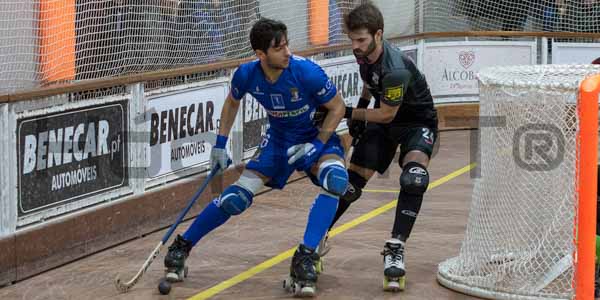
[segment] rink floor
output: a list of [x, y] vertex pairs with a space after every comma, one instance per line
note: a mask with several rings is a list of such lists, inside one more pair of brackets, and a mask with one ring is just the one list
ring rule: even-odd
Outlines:
[[[139, 283], [128, 294], [119, 294], [112, 284], [118, 273], [125, 281], [133, 276], [165, 232], [161, 231], [123, 244], [9, 286], [0, 289], [0, 299], [188, 299], [273, 299], [292, 298], [282, 289], [282, 280], [288, 275], [292, 249], [301, 240], [310, 206], [319, 189], [306, 178], [291, 183], [282, 191], [271, 191], [258, 196], [250, 209], [210, 234], [194, 248], [188, 260], [189, 276], [185, 282], [174, 285], [168, 297], [158, 294], [157, 285], [163, 274], [163, 252], [150, 267]], [[337, 234], [330, 240], [332, 249], [325, 258], [325, 270], [318, 282], [317, 299], [398, 299], [409, 300], [438, 299], [476, 299], [448, 290], [436, 282], [437, 264], [457, 254], [464, 234], [468, 214], [472, 184], [469, 169], [469, 131], [448, 131], [440, 134], [440, 148], [429, 168], [432, 179], [416, 224], [406, 249], [407, 289], [397, 295], [382, 291], [382, 276], [383, 272], [381, 250], [392, 228], [400, 168], [395, 163], [386, 175], [376, 176], [369, 182], [361, 199], [354, 204], [337, 224]], [[179, 226], [178, 233], [186, 229], [189, 225], [190, 221]]]

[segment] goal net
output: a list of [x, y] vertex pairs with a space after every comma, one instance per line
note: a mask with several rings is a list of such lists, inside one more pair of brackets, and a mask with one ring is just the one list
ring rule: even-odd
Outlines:
[[[467, 228], [459, 255], [439, 264], [438, 279], [444, 286], [469, 294], [491, 299], [571, 299], [574, 294], [575, 271], [573, 257], [578, 255], [576, 230], [581, 187], [577, 179], [587, 175], [582, 173], [582, 128], [579, 84], [587, 76], [600, 73], [600, 66], [582, 66], [544, 65], [488, 68], [480, 73], [480, 174], [475, 179]], [[592, 113], [597, 131], [598, 111]], [[598, 101], [598, 92], [591, 101]], [[597, 151], [597, 144], [592, 146], [592, 151]]]
[[[0, 5], [0, 95], [54, 84], [175, 68], [251, 56], [252, 52], [247, 37], [252, 24], [260, 17], [268, 17], [284, 21], [288, 26], [292, 49], [296, 51], [318, 46], [349, 42], [342, 30], [342, 15], [366, 0], [80, 0], [1, 0]], [[385, 37], [396, 37], [419, 33], [439, 31], [510, 30], [588, 32], [600, 32], [600, 1], [571, 1], [537, 0], [509, 1], [475, 0], [373, 0], [385, 16]]]
[[253, 54], [248, 36], [252, 25], [261, 17], [274, 18], [287, 24], [291, 47], [296, 51], [312, 47], [339, 43], [347, 41], [342, 31], [342, 15], [360, 3], [360, 0], [260, 0], [45, 0], [1, 0], [0, 5], [0, 95], [51, 84], [170, 69], [185, 66], [205, 64], [219, 61], [249, 57]]
[[422, 7], [423, 15], [423, 26], [422, 31], [426, 32], [441, 31], [549, 31], [575, 32], [600, 32], [600, 25], [597, 21], [600, 14], [600, 1], [592, 0], [571, 1], [567, 0], [558, 1], [554, 0], [522, 0], [518, 1], [472, 0], [427, 0], [419, 2]]

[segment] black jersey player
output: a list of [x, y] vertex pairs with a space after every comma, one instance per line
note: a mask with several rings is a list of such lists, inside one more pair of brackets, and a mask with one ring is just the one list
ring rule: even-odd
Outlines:
[[[344, 17], [344, 20], [364, 85], [359, 103], [356, 108], [347, 107], [345, 116], [352, 136], [357, 140], [348, 170], [349, 182], [347, 192], [341, 197], [333, 223], [361, 196], [362, 190], [375, 171], [382, 175], [394, 159], [398, 146], [400, 146], [399, 164], [403, 170], [399, 179], [400, 190], [394, 223], [390, 240], [386, 241], [383, 252], [384, 258], [384, 290], [397, 291], [404, 289], [404, 247], [413, 227], [429, 182], [428, 165], [437, 136], [437, 114], [427, 82], [412, 60], [401, 51], [382, 38], [384, 25], [382, 14], [371, 2], [357, 7]], [[328, 249], [324, 239], [321, 244], [320, 252], [323, 256]], [[367, 109], [372, 97], [375, 99], [374, 108]]]

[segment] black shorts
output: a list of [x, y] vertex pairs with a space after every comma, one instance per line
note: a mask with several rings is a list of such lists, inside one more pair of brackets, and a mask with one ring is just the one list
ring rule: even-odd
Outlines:
[[405, 155], [409, 152], [414, 150], [418, 150], [423, 152], [431, 158], [437, 137], [437, 130], [424, 127], [404, 127], [389, 125], [383, 125], [370, 123], [354, 148], [351, 159], [351, 163], [361, 167], [377, 171], [381, 174], [385, 173], [390, 164], [394, 159], [399, 144], [400, 146], [400, 154], [397, 161], [401, 164]]

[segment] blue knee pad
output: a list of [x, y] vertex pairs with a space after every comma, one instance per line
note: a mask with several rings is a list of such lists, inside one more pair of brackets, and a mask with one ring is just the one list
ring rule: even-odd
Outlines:
[[325, 161], [319, 171], [319, 182], [322, 188], [326, 191], [330, 193], [338, 196], [342, 196], [346, 191], [348, 183], [348, 174], [345, 168], [341, 162], [333, 160], [333, 161]]
[[238, 215], [251, 206], [252, 202], [253, 194], [249, 191], [242, 187], [234, 184], [225, 189], [219, 198], [215, 200], [215, 204], [228, 214], [233, 215]]

